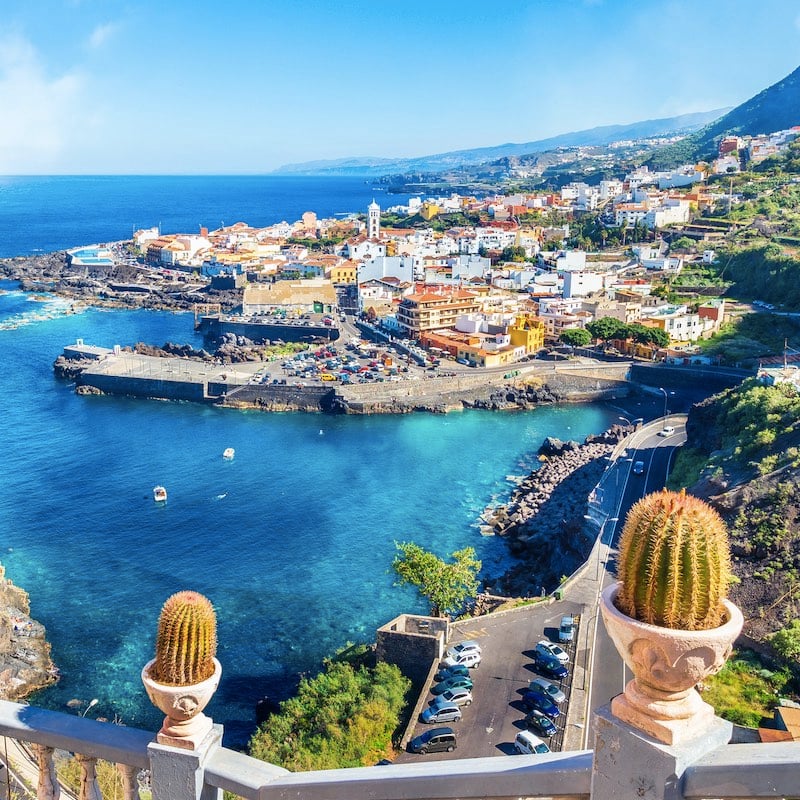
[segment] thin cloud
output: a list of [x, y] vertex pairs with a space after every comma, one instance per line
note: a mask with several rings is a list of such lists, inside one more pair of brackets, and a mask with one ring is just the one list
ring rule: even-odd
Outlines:
[[94, 49], [101, 47], [116, 33], [119, 28], [118, 23], [105, 23], [95, 27], [91, 33], [88, 42], [90, 47]]
[[83, 85], [83, 79], [76, 73], [67, 73], [53, 77], [47, 77], [37, 52], [28, 41], [20, 37], [0, 39], [0, 106], [3, 110], [3, 124], [0, 128], [0, 174], [16, 174], [35, 170], [52, 164], [65, 147], [70, 127], [69, 121], [77, 111], [76, 107]]

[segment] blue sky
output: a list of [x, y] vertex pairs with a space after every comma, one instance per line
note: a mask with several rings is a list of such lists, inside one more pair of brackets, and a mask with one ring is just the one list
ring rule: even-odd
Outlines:
[[800, 66], [800, 4], [795, 0], [549, 0], [386, 2], [382, 0], [228, 0], [214, 3], [195, 0], [0, 0], [0, 174], [263, 173], [286, 163], [353, 156], [413, 156], [534, 139], [598, 125], [622, 123], [736, 105]]

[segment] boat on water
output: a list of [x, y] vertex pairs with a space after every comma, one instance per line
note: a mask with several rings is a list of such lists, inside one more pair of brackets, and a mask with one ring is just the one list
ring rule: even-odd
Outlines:
[[232, 460], [235, 455], [235, 450], [231, 447], [227, 447], [223, 452], [223, 458], [226, 460]]
[[153, 488], [153, 497], [155, 502], [166, 502], [167, 498], [167, 492], [165, 487], [159, 485]]

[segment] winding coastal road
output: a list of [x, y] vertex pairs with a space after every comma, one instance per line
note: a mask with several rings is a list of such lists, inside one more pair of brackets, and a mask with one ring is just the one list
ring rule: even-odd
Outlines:
[[[597, 551], [596, 577], [598, 594], [614, 580], [616, 547], [623, 522], [631, 506], [644, 495], [659, 490], [665, 486], [676, 448], [686, 442], [686, 415], [681, 414], [660, 419], [643, 427], [628, 438], [625, 452], [610, 465], [604, 476], [602, 483], [605, 488], [599, 510], [604, 517], [601, 545]], [[585, 719], [589, 718], [589, 712], [601, 707], [622, 691], [632, 676], [624, 664], [600, 620], [596, 605], [593, 615], [593, 640], [589, 646], [591, 657]], [[644, 473], [636, 475], [632, 467], [638, 460], [644, 463]], [[589, 745], [590, 731], [587, 725], [583, 730], [583, 748]], [[665, 425], [674, 426], [674, 432], [667, 436], [658, 435]]]

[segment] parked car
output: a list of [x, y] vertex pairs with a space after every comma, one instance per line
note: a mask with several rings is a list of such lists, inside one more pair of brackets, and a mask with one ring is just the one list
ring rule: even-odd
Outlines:
[[462, 688], [458, 689], [448, 689], [428, 703], [432, 706], [436, 705], [440, 706], [445, 703], [454, 703], [458, 705], [467, 705], [471, 704], [473, 698], [471, 692], [467, 689]]
[[526, 715], [524, 722], [529, 729], [541, 736], [551, 736], [556, 733], [557, 729], [552, 720], [546, 715], [538, 709], [534, 709]]
[[456, 677], [469, 677], [469, 667], [462, 665], [454, 665], [454, 666], [442, 668], [435, 674], [434, 679], [437, 682]]
[[638, 460], [633, 464], [632, 471], [634, 475], [642, 475], [644, 472], [644, 461]]
[[539, 691], [545, 694], [555, 703], [559, 705], [566, 701], [566, 694], [554, 683], [542, 677], [538, 677], [530, 681], [529, 685], [529, 689]]
[[451, 752], [455, 749], [457, 745], [455, 732], [449, 727], [430, 729], [410, 741], [409, 746], [409, 750], [414, 753], [425, 754], [429, 752]]
[[459, 706], [454, 703], [446, 703], [440, 706], [433, 706], [426, 709], [421, 713], [421, 722], [428, 723], [456, 722], [462, 720], [462, 712]]
[[561, 618], [558, 637], [560, 643], [567, 643], [573, 641], [575, 629], [575, 623], [573, 615], [566, 615]]
[[481, 647], [477, 642], [469, 640], [470, 641], [463, 641], [448, 648], [447, 653], [448, 656], [456, 656], [468, 652], [474, 652], [481, 653]]
[[540, 711], [552, 719], [557, 718], [560, 714], [558, 707], [544, 693], [534, 690], [528, 690], [523, 694], [522, 699], [523, 706], [529, 711], [536, 710]]
[[549, 747], [538, 737], [529, 731], [519, 731], [515, 737], [514, 746], [517, 753], [522, 754], [543, 754], [551, 752]]
[[480, 664], [481, 660], [481, 656], [480, 652], [474, 651], [467, 651], [454, 656], [449, 656], [445, 658], [443, 663], [446, 668], [449, 668], [453, 666], [460, 665], [470, 668], [477, 668]]
[[560, 681], [567, 677], [569, 673], [567, 667], [554, 657], [535, 653], [533, 662], [535, 670], [549, 678]]
[[560, 662], [565, 664], [569, 662], [569, 654], [559, 646], [546, 640], [540, 640], [537, 644], [535, 649], [537, 653], [555, 658]]
[[473, 682], [469, 677], [457, 676], [439, 682], [430, 688], [433, 695], [438, 695], [443, 694], [446, 690], [464, 689], [471, 690], [473, 687]]
[[669, 436], [675, 432], [674, 426], [666, 426], [658, 432], [658, 436], [665, 437]]

